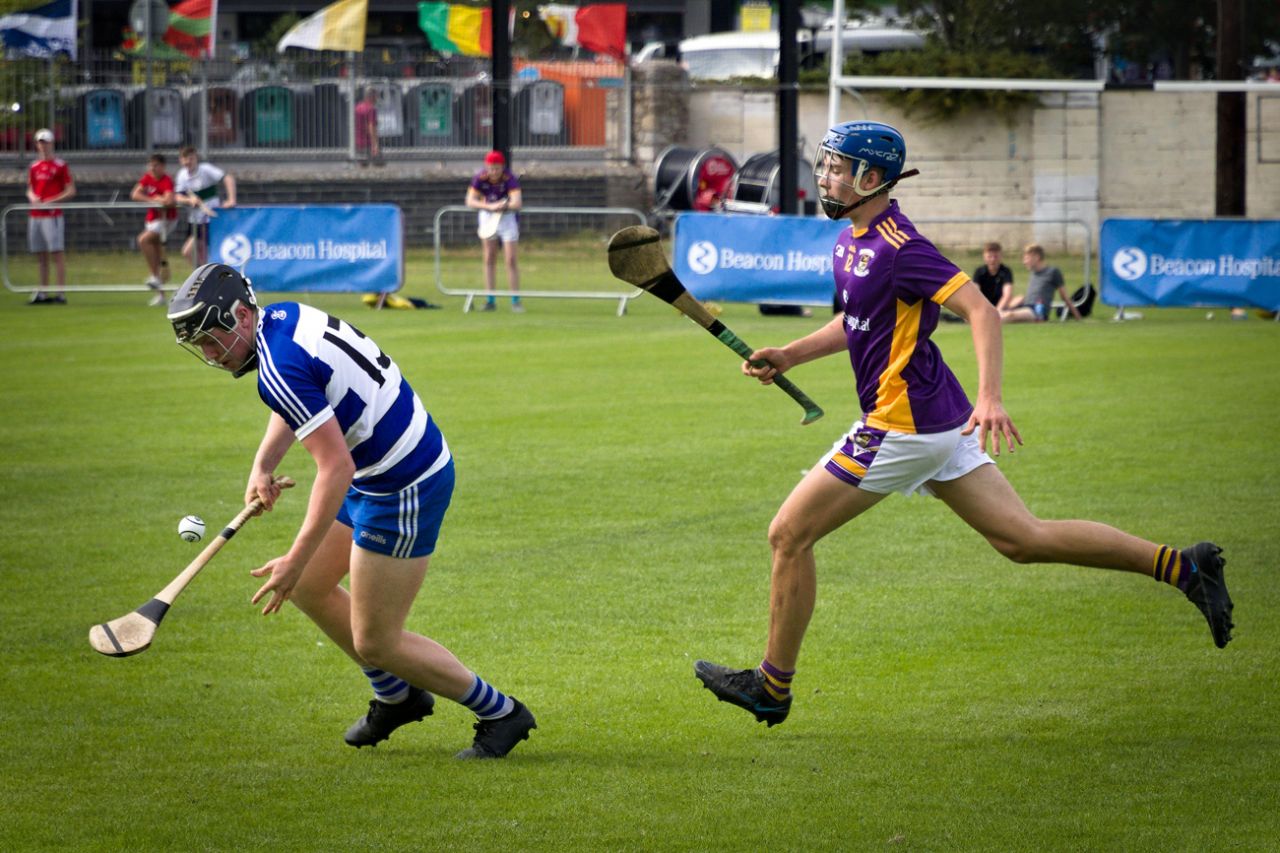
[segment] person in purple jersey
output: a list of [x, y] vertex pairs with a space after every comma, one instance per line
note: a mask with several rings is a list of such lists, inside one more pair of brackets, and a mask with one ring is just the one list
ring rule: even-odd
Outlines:
[[478, 210], [479, 233], [482, 242], [484, 277], [487, 295], [482, 311], [496, 311], [495, 287], [496, 283], [496, 263], [499, 241], [502, 245], [511, 297], [511, 310], [519, 314], [525, 309], [519, 296], [519, 273], [517, 257], [517, 248], [519, 237], [518, 212], [522, 205], [522, 191], [517, 177], [507, 169], [505, 156], [500, 151], [491, 151], [485, 156], [483, 168], [474, 175], [469, 185], [465, 200], [466, 206]]
[[[896, 492], [934, 494], [1008, 559], [1021, 563], [1051, 562], [1143, 573], [1177, 587], [1201, 610], [1220, 649], [1231, 639], [1233, 605], [1224, 582], [1221, 548], [1207, 541], [1179, 551], [1093, 521], [1042, 521], [1031, 513], [986, 453], [989, 438], [998, 457], [1002, 442], [1011, 453], [1023, 440], [1002, 404], [1002, 340], [999, 314], [973, 282], [923, 237], [888, 194], [898, 181], [917, 172], [903, 172], [906, 145], [898, 130], [879, 122], [859, 121], [832, 126], [819, 145], [814, 167], [822, 205], [829, 218], [850, 220], [834, 246], [833, 259], [839, 314], [818, 331], [783, 346], [756, 349], [741, 370], [767, 384], [792, 367], [846, 350], [853, 366], [862, 416], [803, 478], [776, 513], [768, 532], [772, 553], [770, 620], [764, 658], [758, 667], [740, 670], [699, 659], [694, 673], [717, 698], [743, 708], [771, 726], [785, 721], [792, 704], [791, 684], [816, 597], [815, 543]], [[970, 401], [931, 338], [943, 306], [970, 322], [979, 375], [975, 405]]]
[[[435, 692], [465, 706], [477, 715], [473, 745], [458, 754], [459, 758], [501, 758], [537, 727], [532, 712], [467, 669], [445, 646], [403, 627], [422, 582], [454, 487], [454, 466], [447, 442], [393, 360], [352, 325], [308, 306], [283, 301], [259, 309], [249, 281], [227, 265], [209, 264], [199, 267], [176, 292], [167, 311], [179, 344], [208, 364], [241, 376], [257, 369], [259, 395], [273, 412], [253, 463], [245, 495], [246, 504], [259, 498], [270, 511], [281, 490], [273, 481], [277, 466], [297, 440], [313, 458], [317, 469], [304, 520], [288, 552], [250, 573], [268, 579], [251, 599], [255, 605], [269, 595], [263, 614], [275, 613], [290, 600], [363, 670], [375, 692], [367, 713], [347, 730], [344, 741], [353, 746], [376, 745], [401, 726], [432, 714]], [[349, 574], [349, 593], [340, 583]]]

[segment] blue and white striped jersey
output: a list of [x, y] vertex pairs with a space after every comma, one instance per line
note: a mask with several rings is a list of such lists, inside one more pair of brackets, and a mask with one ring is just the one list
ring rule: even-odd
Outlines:
[[377, 344], [348, 323], [309, 306], [284, 301], [267, 306], [261, 312], [256, 333], [259, 395], [266, 405], [283, 418], [300, 441], [332, 417], [336, 418], [357, 467], [352, 486], [367, 494], [392, 494], [428, 478], [448, 464], [450, 454], [443, 436], [391, 358], [382, 353]]

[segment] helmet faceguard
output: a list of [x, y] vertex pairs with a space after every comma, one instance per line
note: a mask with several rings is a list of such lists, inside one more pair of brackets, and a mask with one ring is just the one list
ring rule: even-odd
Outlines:
[[[241, 305], [257, 310], [257, 302], [249, 280], [225, 264], [205, 264], [194, 271], [175, 294], [170, 303], [167, 316], [174, 328], [177, 343], [209, 366], [230, 370], [237, 379], [257, 367], [257, 355], [252, 338], [246, 339], [239, 330], [236, 308]], [[249, 347], [249, 354], [242, 365], [234, 369], [205, 354], [204, 345], [213, 342], [227, 355], [231, 347], [210, 332], [214, 331], [232, 334]]]
[[[819, 187], [819, 200], [827, 216], [832, 219], [843, 218], [852, 210], [872, 199], [888, 192], [902, 179], [918, 174], [918, 170], [902, 171], [905, 160], [905, 140], [895, 128], [879, 122], [860, 121], [841, 123], [830, 128], [818, 146], [814, 158], [814, 174]], [[842, 201], [823, 192], [822, 182], [842, 185], [859, 197], [856, 202]], [[880, 185], [866, 192], [860, 186], [864, 174], [871, 168], [879, 169], [883, 175]]]

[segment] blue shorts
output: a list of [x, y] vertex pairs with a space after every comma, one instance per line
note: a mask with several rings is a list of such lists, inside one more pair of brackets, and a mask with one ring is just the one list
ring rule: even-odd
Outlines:
[[1030, 308], [1035, 318], [1036, 322], [1044, 322], [1048, 320], [1049, 304], [1037, 302], [1024, 306]]
[[404, 559], [430, 555], [434, 551], [444, 515], [450, 503], [455, 481], [454, 465], [451, 459], [446, 466], [423, 482], [391, 495], [369, 495], [351, 487], [337, 516], [337, 521], [352, 528], [354, 544], [368, 551]]

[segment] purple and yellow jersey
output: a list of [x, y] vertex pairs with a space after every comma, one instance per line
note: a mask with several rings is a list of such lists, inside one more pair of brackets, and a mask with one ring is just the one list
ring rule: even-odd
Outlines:
[[513, 190], [520, 189], [519, 179], [509, 171], [505, 170], [498, 182], [490, 182], [487, 169], [482, 169], [475, 174], [470, 183], [470, 187], [475, 189], [483, 196], [485, 201], [491, 203], [508, 198]]
[[837, 303], [843, 308], [846, 337], [864, 421], [872, 428], [909, 433], [943, 433], [966, 423], [973, 409], [961, 385], [943, 360], [939, 349], [929, 338], [938, 323], [941, 304], [971, 279], [924, 238], [893, 202], [864, 231], [844, 230], [837, 241], [833, 255]]

